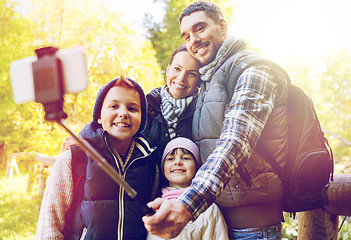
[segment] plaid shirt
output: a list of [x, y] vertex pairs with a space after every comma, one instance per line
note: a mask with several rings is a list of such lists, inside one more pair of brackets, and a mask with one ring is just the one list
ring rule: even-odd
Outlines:
[[277, 84], [272, 81], [272, 76], [267, 73], [264, 66], [260, 67], [251, 67], [244, 71], [238, 80], [235, 90], [225, 116], [222, 129], [221, 134], [217, 140], [215, 149], [198, 171], [195, 178], [193, 179], [191, 187], [177, 199], [192, 213], [195, 220], [208, 206], [210, 206], [223, 190], [230, 177], [237, 173], [236, 169], [238, 165], [247, 161], [255, 146], [268, 118], [274, 107], [277, 96]]

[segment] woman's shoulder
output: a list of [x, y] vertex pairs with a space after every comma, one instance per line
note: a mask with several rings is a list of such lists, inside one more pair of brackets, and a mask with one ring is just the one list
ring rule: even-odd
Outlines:
[[161, 87], [157, 87], [159, 88], [155, 88], [150, 91], [146, 96], [147, 99], [154, 99], [161, 98], [160, 95], [161, 91]]

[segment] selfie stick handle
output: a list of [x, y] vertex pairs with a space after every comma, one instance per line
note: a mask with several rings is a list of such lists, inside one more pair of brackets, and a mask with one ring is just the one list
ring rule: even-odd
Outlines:
[[106, 160], [103, 156], [96, 151], [94, 147], [93, 147], [81, 137], [80, 136], [76, 136], [70, 129], [65, 126], [62, 119], [58, 120], [57, 119], [57, 123], [61, 125], [80, 145], [84, 150], [88, 152], [91, 157], [97, 162], [100, 168], [118, 184], [123, 188], [124, 188], [128, 195], [133, 199], [137, 201], [142, 204], [144, 213], [147, 215], [151, 215], [155, 213], [153, 209], [147, 206], [146, 202], [142, 199], [132, 187], [124, 180], [121, 177], [117, 172]]

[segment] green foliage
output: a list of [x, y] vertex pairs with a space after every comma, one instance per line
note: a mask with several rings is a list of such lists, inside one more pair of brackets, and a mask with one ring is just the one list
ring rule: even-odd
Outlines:
[[1, 131], [0, 142], [4, 142], [11, 152], [12, 144], [16, 143], [19, 147], [27, 139], [24, 139], [26, 135], [12, 135], [18, 128], [21, 132], [21, 122], [17, 121], [19, 117], [16, 113], [19, 112], [24, 115], [32, 114], [29, 109], [18, 106], [13, 102], [11, 92], [12, 92], [9, 74], [10, 63], [18, 58], [21, 58], [22, 54], [29, 55], [31, 46], [29, 39], [31, 38], [31, 30], [28, 26], [28, 21], [15, 11], [17, 6], [15, 1], [10, 1], [0, 0], [0, 21], [1, 25], [0, 32], [0, 94], [1, 98], [0, 107], [0, 133]]
[[335, 163], [335, 173], [340, 174], [351, 173], [350, 155], [351, 153], [351, 126], [350, 124], [351, 114], [351, 50], [349, 47], [339, 51], [332, 51], [324, 60], [324, 69], [318, 72], [314, 71], [311, 63], [306, 62], [302, 62], [292, 58], [290, 63], [286, 68], [293, 82], [300, 87], [312, 98], [323, 129], [333, 150]]
[[351, 173], [351, 166], [350, 162], [351, 150], [351, 124], [350, 126], [351, 114], [351, 49], [347, 48], [341, 51], [333, 51], [324, 60], [326, 68], [324, 72], [319, 76], [320, 84], [318, 87], [318, 94], [316, 94], [316, 104], [318, 108], [321, 120], [321, 123], [331, 142], [334, 152], [336, 167], [336, 173]]
[[28, 0], [25, 8], [22, 4], [18, 4], [13, 0], [1, 0], [0, 59], [0, 95], [2, 100], [0, 104], [0, 143], [4, 142], [8, 154], [15, 152], [37, 152], [53, 156], [57, 155], [63, 141], [68, 134], [55, 123], [44, 121], [44, 114], [41, 104], [35, 103], [15, 104], [12, 98], [9, 72], [10, 64], [14, 60], [34, 55], [34, 49], [51, 45], [61, 49], [76, 46], [83, 46], [86, 51], [86, 56], [89, 78], [89, 85], [86, 91], [76, 94], [65, 95], [65, 110], [68, 115], [67, 125], [73, 132], [78, 133], [81, 128], [90, 121], [96, 95], [101, 86], [107, 82], [121, 75], [133, 78], [142, 84], [146, 93], [156, 86], [160, 86], [163, 81], [151, 43], [138, 33], [115, 7], [92, 0], [78, 0], [73, 2], [68, 0], [52, 0], [48, 1]]
[[341, 240], [347, 240], [351, 239], [351, 217], [341, 216], [339, 218], [339, 222], [341, 226], [339, 226], [340, 232], [339, 230], [338, 239]]
[[[160, 1], [164, 1], [166, 6], [165, 11], [166, 13], [161, 23], [152, 23], [153, 19], [151, 15], [147, 15], [144, 20], [144, 27], [149, 31], [147, 36], [151, 41], [153, 46], [157, 53], [157, 59], [160, 66], [164, 74], [168, 64], [170, 57], [175, 49], [181, 45], [185, 43], [180, 37], [180, 32], [178, 20], [178, 17], [187, 6], [196, 0], [188, 0], [184, 1], [176, 0], [158, 0]], [[227, 21], [229, 24], [231, 22], [231, 18], [233, 11], [233, 6], [232, 1], [228, 0], [215, 0], [211, 2], [214, 2], [220, 6]]]
[[15, 177], [11, 180], [4, 177], [0, 177], [0, 240], [10, 239], [8, 240], [17, 239], [34, 239], [34, 236], [36, 229], [38, 219], [39, 209], [41, 199], [34, 196], [26, 191], [26, 189], [28, 176], [24, 175], [19, 177]]
[[297, 239], [298, 231], [298, 223], [297, 219], [298, 215], [295, 219], [288, 213], [284, 212], [284, 221], [282, 224], [282, 239], [285, 240], [295, 240]]
[[[324, 94], [320, 96], [319, 101], [324, 104], [321, 108], [321, 114], [323, 114], [324, 124], [331, 136], [331, 139], [335, 148], [335, 154], [337, 163], [343, 162], [348, 163], [350, 160], [351, 146], [350, 138], [351, 140], [351, 124], [350, 126], [351, 112], [351, 49], [347, 48], [342, 51], [337, 51], [333, 52], [325, 59], [326, 71], [322, 74], [321, 79], [320, 92]], [[349, 168], [341, 169], [340, 173], [351, 173], [351, 168], [349, 162], [347, 167]]]

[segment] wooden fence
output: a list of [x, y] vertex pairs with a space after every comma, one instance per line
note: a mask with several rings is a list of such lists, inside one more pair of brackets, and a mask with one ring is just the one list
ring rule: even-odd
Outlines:
[[298, 213], [298, 240], [338, 240], [338, 230], [339, 216], [351, 216], [351, 174], [341, 174], [339, 175], [334, 175], [334, 181], [330, 185], [327, 192], [330, 201], [330, 205], [326, 206], [325, 209], [321, 209], [310, 211]]

